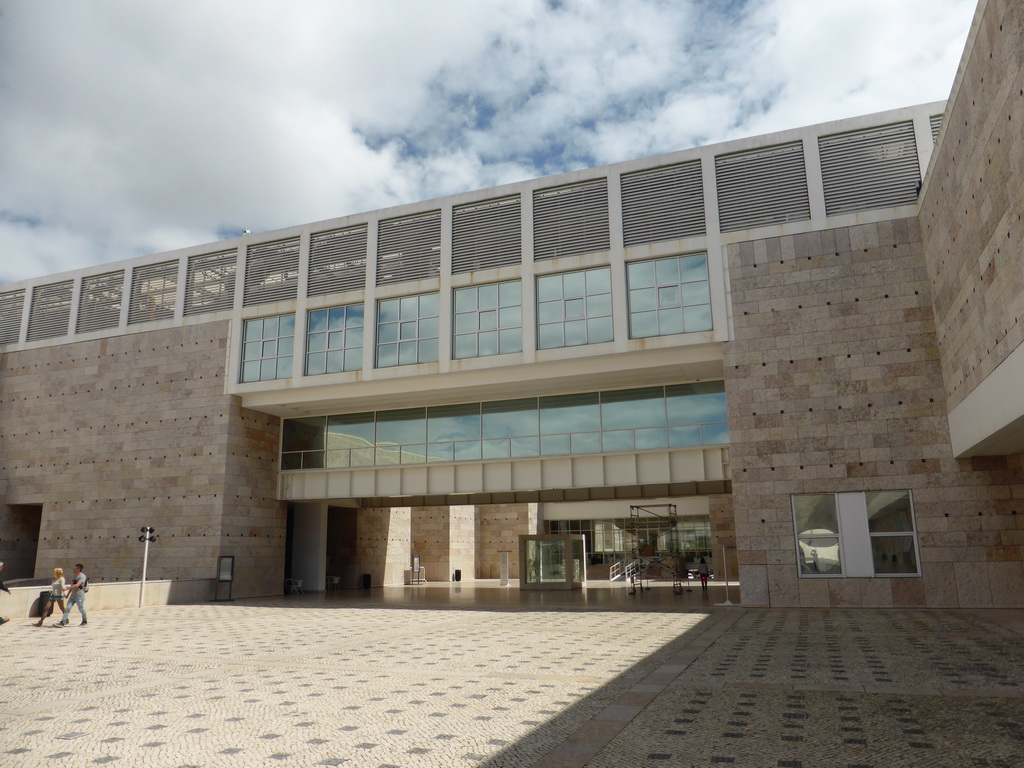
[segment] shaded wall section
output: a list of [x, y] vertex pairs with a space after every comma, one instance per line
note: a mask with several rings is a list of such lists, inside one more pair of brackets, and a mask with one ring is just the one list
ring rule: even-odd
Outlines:
[[357, 556], [357, 522], [358, 510], [331, 506], [328, 510], [328, 523], [326, 549], [327, 578], [335, 577], [339, 579], [339, 587], [346, 589], [361, 587]]
[[948, 106], [940, 143], [933, 159], [922, 201], [920, 217], [929, 272], [934, 284], [934, 308], [946, 391], [951, 409], [970, 393], [1024, 341], [1024, 112], [1024, 11], [1019, 3], [988, 1], [981, 4], [981, 15], [975, 22], [977, 29], [961, 63], [958, 82]]
[[42, 520], [35, 576], [49, 576], [52, 567], [84, 562], [92, 579], [110, 581], [140, 578], [143, 548], [137, 539], [141, 525], [156, 527], [160, 540], [150, 548], [149, 577], [156, 579], [214, 578], [218, 554], [236, 555], [235, 597], [281, 592], [285, 531], [284, 506], [275, 499], [279, 419], [242, 408], [237, 398], [223, 394], [227, 321], [139, 333], [4, 354], [0, 370], [0, 476], [8, 482], [6, 504], [41, 504]]
[[[1024, 579], [1021, 556], [1024, 504], [1018, 498], [1023, 477], [1020, 456], [957, 461], [951, 455], [938, 347], [930, 308], [930, 286], [916, 218], [728, 245], [736, 340], [725, 345], [734, 507], [743, 603], [782, 606], [1024, 606]], [[923, 578], [798, 579], [791, 494], [912, 489], [921, 551]]]

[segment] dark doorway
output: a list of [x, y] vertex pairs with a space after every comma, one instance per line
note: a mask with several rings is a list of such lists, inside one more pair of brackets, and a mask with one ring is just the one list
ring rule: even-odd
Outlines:
[[362, 586], [356, 549], [357, 535], [357, 510], [353, 509], [330, 506], [328, 510], [327, 550], [327, 589], [354, 589]]
[[42, 505], [23, 504], [19, 505], [0, 506], [0, 562], [4, 562], [3, 580], [26, 579], [33, 578], [36, 561], [43, 509]]

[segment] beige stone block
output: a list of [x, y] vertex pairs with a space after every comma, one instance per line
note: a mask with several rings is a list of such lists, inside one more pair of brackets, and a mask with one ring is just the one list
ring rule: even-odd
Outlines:
[[864, 607], [887, 608], [893, 607], [893, 600], [892, 585], [895, 579], [877, 578], [858, 579], [861, 596], [860, 605]]
[[827, 580], [829, 595], [829, 602], [832, 607], [862, 607], [862, 602], [861, 588], [858, 579], [849, 579], [837, 578]]
[[998, 608], [1017, 608], [1024, 607], [1024, 567], [1019, 560], [1015, 562], [991, 562], [987, 564], [979, 564], [979, 569], [987, 568], [992, 606]]
[[741, 563], [739, 567], [740, 593], [742, 605], [752, 606], [769, 606], [768, 581], [767, 567], [760, 565], [746, 565]]
[[825, 608], [830, 607], [830, 600], [828, 582], [823, 579], [799, 579], [800, 606], [806, 608]]
[[958, 605], [963, 608], [985, 608], [992, 607], [992, 595], [989, 578], [989, 571], [985, 563], [969, 562], [958, 562], [953, 564], [953, 570], [955, 574]]

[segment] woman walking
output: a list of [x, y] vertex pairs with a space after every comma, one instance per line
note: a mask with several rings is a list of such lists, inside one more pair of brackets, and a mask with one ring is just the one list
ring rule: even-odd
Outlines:
[[701, 557], [698, 566], [698, 573], [703, 591], [707, 591], [708, 587], [708, 580], [710, 572], [709, 564], [706, 561], [705, 557]]
[[65, 585], [65, 581], [62, 568], [57, 567], [53, 570], [54, 581], [51, 585], [50, 593], [47, 599], [46, 609], [41, 611], [41, 617], [39, 621], [35, 626], [41, 627], [43, 623], [53, 612], [55, 603], [57, 604], [62, 614], [65, 609], [64, 595]]

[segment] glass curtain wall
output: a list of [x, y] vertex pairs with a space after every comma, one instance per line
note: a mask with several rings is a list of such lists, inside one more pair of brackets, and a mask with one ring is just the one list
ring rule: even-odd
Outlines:
[[704, 514], [671, 519], [659, 518], [616, 518], [610, 519], [546, 521], [545, 532], [555, 534], [582, 534], [586, 537], [588, 561], [591, 565], [610, 564], [621, 560], [634, 551], [647, 552], [649, 556], [659, 557], [678, 555], [685, 557], [687, 561], [694, 561], [702, 557], [712, 557], [710, 519]]
[[376, 466], [647, 450], [724, 444], [729, 440], [723, 382], [705, 382], [619, 391], [599, 392], [284, 420], [281, 468], [287, 470]]

